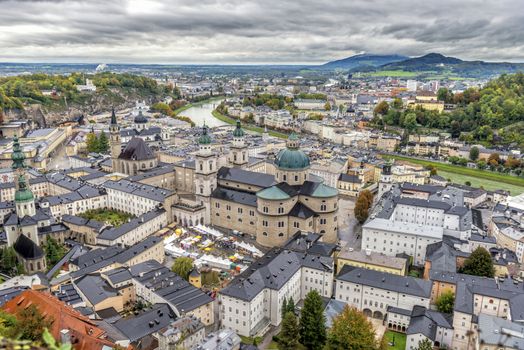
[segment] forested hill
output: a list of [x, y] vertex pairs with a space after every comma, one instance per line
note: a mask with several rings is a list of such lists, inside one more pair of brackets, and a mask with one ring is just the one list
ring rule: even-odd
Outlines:
[[454, 94], [444, 88], [438, 91], [438, 99], [450, 104], [454, 104], [456, 108], [450, 112], [439, 113], [435, 111], [429, 111], [421, 109], [403, 109], [401, 103], [395, 102], [387, 105], [383, 104], [375, 109], [375, 121], [380, 124], [401, 126], [411, 131], [421, 127], [449, 131], [455, 136], [471, 142], [479, 142], [487, 145], [496, 144], [509, 144], [514, 143], [524, 149], [524, 73], [517, 73], [509, 75], [503, 75], [491, 81], [481, 89], [471, 88], [461, 93]]
[[[60, 113], [68, 109], [79, 112], [96, 113], [98, 109], [113, 105], [118, 106], [140, 99], [156, 100], [173, 92], [168, 87], [158, 85], [155, 80], [141, 76], [129, 74], [118, 74], [107, 72], [93, 75], [86, 75], [75, 73], [67, 76], [57, 75], [37, 74], [0, 78], [0, 118], [2, 113], [7, 114], [14, 110], [19, 111], [30, 105], [39, 105], [45, 113]], [[86, 78], [91, 80], [97, 88], [96, 92], [79, 92], [76, 86], [85, 84]]]

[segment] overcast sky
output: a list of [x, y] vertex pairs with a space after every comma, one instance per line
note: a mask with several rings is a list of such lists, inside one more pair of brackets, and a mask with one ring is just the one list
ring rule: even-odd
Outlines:
[[20, 1], [0, 0], [0, 61], [9, 62], [172, 63], [285, 63], [320, 63], [361, 53], [394, 53], [416, 56], [431, 52], [437, 52], [465, 59], [524, 61], [524, 0], [415, 0], [170, 0], [152, 0]]

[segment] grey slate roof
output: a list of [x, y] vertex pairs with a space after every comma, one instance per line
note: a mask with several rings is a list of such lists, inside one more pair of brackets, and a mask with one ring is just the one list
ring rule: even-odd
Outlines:
[[[110, 257], [96, 262], [71, 273], [70, 274], [71, 277], [74, 278], [80, 277], [87, 274], [96, 272], [109, 265], [116, 262], [122, 264], [124, 264], [137, 255], [141, 253], [162, 241], [162, 238], [154, 236], [150, 236], [144, 240], [126, 249], [122, 248], [119, 253]], [[114, 247], [110, 247], [105, 249], [110, 249]]]
[[111, 241], [115, 240], [128, 233], [136, 229], [163, 214], [166, 212], [164, 209], [156, 209], [145, 213], [138, 217], [134, 218], [127, 222], [117, 227], [107, 229], [103, 231], [99, 234], [97, 238], [100, 239]]
[[1, 307], [7, 302], [23, 292], [24, 291], [30, 288], [26, 286], [15, 286], [17, 287], [12, 287], [0, 290], [0, 307]]
[[340, 181], [352, 183], [360, 183], [362, 182], [358, 176], [356, 175], [340, 174], [338, 180]]
[[481, 313], [478, 318], [479, 338], [480, 344], [490, 345], [497, 349], [503, 347], [506, 349], [524, 349], [524, 325], [501, 318]]
[[160, 175], [172, 173], [174, 172], [173, 166], [165, 166], [161, 167], [158, 167], [138, 174], [130, 177], [127, 179], [134, 182], [138, 182], [145, 179], [152, 177], [160, 176]]
[[249, 268], [233, 279], [229, 285], [219, 292], [223, 295], [249, 301], [258, 295], [262, 290], [266, 288], [278, 290], [303, 266], [323, 271], [331, 271], [333, 268], [333, 259], [328, 257], [322, 257], [312, 254], [297, 252], [285, 249], [274, 248], [267, 253], [255, 262], [251, 264]]
[[175, 318], [175, 316], [167, 304], [155, 304], [152, 309], [134, 317], [126, 319], [121, 319], [113, 324], [115, 328], [116, 328], [132, 342], [137, 341], [147, 336], [155, 333], [161, 329], [169, 325]]
[[23, 234], [21, 234], [14, 243], [13, 247], [17, 253], [25, 259], [30, 260], [39, 259], [43, 257], [44, 253], [42, 249], [34, 242]]
[[264, 188], [271, 186], [275, 184], [275, 180], [273, 175], [263, 173], [255, 172], [244, 170], [237, 168], [222, 167], [218, 170], [217, 177], [218, 180], [231, 181]]
[[63, 284], [59, 286], [59, 290], [53, 293], [57, 298], [63, 302], [67, 303], [69, 305], [75, 305], [83, 302], [82, 298], [80, 296], [77, 291], [74, 287], [72, 283], [66, 283], [68, 284]]
[[212, 192], [211, 197], [218, 199], [229, 201], [250, 206], [255, 207], [257, 206], [257, 198], [255, 194], [247, 192], [230, 189], [220, 186], [219, 186]]
[[174, 306], [180, 313], [186, 313], [208, 303], [212, 302], [212, 298], [201, 290], [195, 287], [172, 271], [155, 260], [151, 260], [132, 266], [129, 270], [134, 279], [141, 283]]
[[75, 216], [66, 214], [62, 216], [62, 222], [68, 224], [68, 223], [80, 226], [86, 226], [93, 229], [97, 230], [97, 231], [101, 229], [105, 224], [96, 220], [92, 219], [87, 219], [77, 216]]
[[446, 315], [436, 311], [426, 309], [425, 307], [416, 305], [413, 309], [411, 316], [409, 325], [406, 332], [408, 335], [420, 333], [435, 342], [436, 338], [437, 327], [440, 327], [449, 329], [453, 329], [452, 322], [452, 315]]
[[108, 298], [117, 296], [118, 294], [117, 290], [112, 287], [103, 279], [98, 275], [90, 275], [90, 274], [79, 278], [73, 282], [76, 286], [92, 305], [95, 305], [107, 299]]
[[119, 156], [119, 159], [138, 161], [154, 159], [156, 154], [152, 151], [143, 139], [134, 137], [128, 143], [125, 148]]
[[336, 279], [338, 280], [355, 283], [391, 291], [427, 298], [429, 298], [431, 294], [432, 282], [412, 277], [401, 276], [347, 265], [343, 266]]
[[297, 201], [297, 202], [293, 207], [289, 213], [290, 216], [301, 218], [309, 218], [315, 215], [315, 212], [302, 203]]
[[138, 196], [150, 199], [155, 201], [162, 202], [168, 197], [174, 194], [174, 191], [141, 183], [132, 182], [124, 179], [117, 181], [109, 180], [103, 183], [103, 187], [120, 191], [124, 192]]
[[103, 273], [106, 277], [111, 283], [116, 284], [126, 281], [130, 281], [132, 277], [132, 276], [128, 269], [124, 268], [117, 268]]

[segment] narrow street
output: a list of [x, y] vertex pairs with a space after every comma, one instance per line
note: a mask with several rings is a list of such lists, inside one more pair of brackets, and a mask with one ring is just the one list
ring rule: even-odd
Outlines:
[[345, 197], [341, 197], [339, 200], [339, 229], [338, 236], [340, 241], [342, 245], [349, 243], [350, 247], [360, 249], [360, 239], [361, 227], [358, 223], [354, 215], [355, 200], [351, 198]]

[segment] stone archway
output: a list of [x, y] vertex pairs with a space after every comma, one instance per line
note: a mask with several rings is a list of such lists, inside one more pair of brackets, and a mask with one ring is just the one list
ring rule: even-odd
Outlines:
[[369, 309], [364, 309], [363, 312], [365, 316], [370, 317], [372, 316], [372, 311]]
[[379, 319], [383, 319], [383, 315], [382, 312], [378, 311], [374, 311], [376, 312], [373, 312], [373, 318]]

